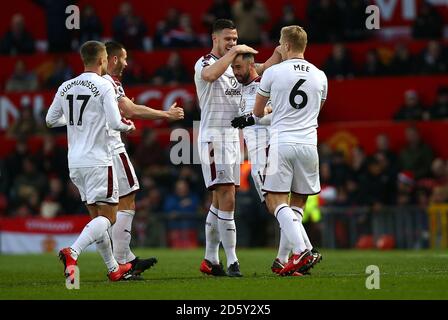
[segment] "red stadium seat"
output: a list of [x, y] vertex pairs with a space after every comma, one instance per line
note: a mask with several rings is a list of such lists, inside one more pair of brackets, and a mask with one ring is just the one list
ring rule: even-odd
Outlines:
[[356, 246], [357, 249], [373, 249], [374, 247], [373, 235], [364, 235], [359, 238], [357, 243]]
[[379, 249], [383, 250], [387, 250], [394, 249], [395, 247], [395, 238], [391, 235], [383, 235], [377, 240], [376, 247]]

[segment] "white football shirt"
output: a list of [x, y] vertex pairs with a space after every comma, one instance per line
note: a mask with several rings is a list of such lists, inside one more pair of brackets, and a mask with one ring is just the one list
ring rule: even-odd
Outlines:
[[261, 78], [259, 75], [258, 77], [254, 79], [249, 83], [244, 85], [243, 83], [242, 88], [241, 100], [239, 106], [239, 115], [243, 115], [252, 113], [254, 108], [256, 95], [257, 93]]
[[[116, 130], [111, 130], [110, 135], [110, 139], [111, 149], [114, 155], [124, 152], [125, 152], [125, 146], [121, 138], [121, 132]], [[102, 77], [109, 81], [110, 81], [114, 88], [117, 101], [122, 97], [126, 95], [120, 81], [116, 78], [114, 78], [108, 74], [107, 74]]]
[[[254, 79], [249, 83], [242, 86], [242, 93], [239, 108], [239, 116], [253, 113], [256, 97], [261, 80], [261, 76]], [[249, 128], [257, 128], [262, 127], [264, 128], [270, 124], [269, 120], [264, 123], [260, 123], [260, 118], [255, 117], [255, 124], [252, 126], [244, 128], [243, 130]], [[267, 103], [270, 104], [270, 101]]]
[[241, 92], [241, 87], [234, 75], [230, 65], [223, 75], [213, 82], [208, 82], [202, 79], [201, 75], [203, 68], [211, 65], [219, 59], [212, 54], [208, 54], [197, 61], [195, 65], [195, 72], [194, 79], [201, 112], [201, 118], [198, 138], [200, 142], [223, 141], [225, 134], [225, 141], [239, 141], [238, 129], [231, 127], [231, 120], [238, 115], [238, 107], [240, 102]]
[[60, 118], [65, 118], [67, 127], [68, 147], [68, 164], [69, 168], [91, 167], [98, 166], [107, 166], [112, 165], [112, 160], [109, 140], [110, 130], [128, 131], [131, 127], [128, 123], [123, 122], [119, 112], [114, 88], [110, 82], [97, 74], [92, 72], [84, 72], [76, 78], [66, 81], [59, 87], [46, 116], [46, 122], [48, 127], [63, 125]]
[[271, 135], [270, 144], [283, 143], [297, 143], [317, 145], [317, 131], [318, 123], [317, 119], [319, 114], [322, 100], [325, 100], [327, 96], [327, 78], [323, 71], [320, 70], [312, 64], [303, 59], [290, 59], [269, 68], [264, 72], [258, 91], [259, 94], [266, 97], [270, 97], [273, 111], [271, 126]]

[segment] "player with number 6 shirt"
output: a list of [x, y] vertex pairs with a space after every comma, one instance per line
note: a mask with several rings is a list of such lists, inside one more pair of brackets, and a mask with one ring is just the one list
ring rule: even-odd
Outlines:
[[[303, 58], [307, 43], [307, 35], [304, 29], [299, 26], [288, 26], [281, 29], [280, 48], [283, 62], [273, 66], [265, 71], [261, 80], [255, 103], [254, 116], [263, 116], [266, 103], [270, 98], [272, 107], [272, 117], [270, 137], [270, 145], [267, 163], [266, 176], [263, 187], [268, 209], [277, 219], [286, 239], [292, 246], [292, 256], [286, 261], [281, 262], [285, 264], [279, 275], [290, 275], [296, 272], [303, 273], [308, 271], [312, 267], [315, 260], [311, 251], [311, 245], [305, 241], [301, 234], [303, 211], [308, 195], [320, 193], [319, 168], [319, 162], [317, 148], [317, 138], [318, 116], [327, 96], [327, 79], [325, 73]], [[288, 205], [288, 197], [291, 192], [291, 198]]]

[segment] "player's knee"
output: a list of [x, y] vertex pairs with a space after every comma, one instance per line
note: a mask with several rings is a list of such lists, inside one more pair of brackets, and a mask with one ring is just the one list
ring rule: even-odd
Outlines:
[[229, 186], [225, 185], [226, 186], [219, 186], [217, 189], [217, 194], [218, 198], [226, 198], [227, 200], [230, 198], [235, 198], [235, 188], [233, 185]]
[[224, 197], [226, 197], [228, 201], [233, 201], [234, 203], [235, 199], [235, 190], [234, 188], [229, 190], [228, 190], [224, 193]]
[[275, 209], [274, 204], [275, 206], [275, 204], [274, 200], [270, 194], [266, 194], [265, 197], [265, 203], [268, 210], [270, 214], [273, 214]]
[[216, 189], [216, 195], [218, 199], [219, 208], [220, 210], [229, 211], [233, 211], [235, 206], [235, 187], [232, 185], [230, 186], [224, 185], [220, 186]]
[[296, 206], [302, 208], [304, 208], [305, 205], [308, 197], [307, 195], [302, 195], [294, 193], [292, 193], [290, 202], [291, 206]]
[[231, 207], [234, 207], [235, 203], [235, 193], [233, 192], [228, 192], [224, 194], [222, 198], [224, 203]]
[[120, 198], [118, 206], [118, 209], [119, 211], [124, 210], [135, 210], [135, 196], [134, 194], [130, 194], [130, 195]]
[[99, 214], [99, 216], [102, 216], [108, 219], [109, 220], [111, 225], [113, 225], [116, 221], [116, 215], [103, 214]]

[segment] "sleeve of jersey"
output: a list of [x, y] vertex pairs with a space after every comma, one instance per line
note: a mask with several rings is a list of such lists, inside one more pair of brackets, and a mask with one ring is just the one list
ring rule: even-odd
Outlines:
[[260, 125], [264, 125], [266, 126], [271, 124], [272, 120], [272, 113], [270, 113], [260, 118], [258, 117], [254, 117], [255, 119], [255, 123]]
[[[195, 69], [195, 73], [198, 73], [196, 74], [201, 75], [202, 71], [205, 67], [207, 67], [211, 65], [210, 60], [211, 59], [206, 56], [201, 59], [197, 64], [196, 62]], [[202, 80], [202, 77], [201, 78]]]
[[126, 121], [122, 121], [122, 117], [121, 117], [116, 99], [113, 88], [109, 88], [111, 89], [107, 90], [104, 96], [103, 105], [106, 117], [106, 121], [108, 122], [110, 126], [113, 130], [122, 131], [128, 131], [132, 128]]
[[46, 124], [49, 128], [65, 126], [67, 124], [66, 119], [63, 113], [62, 107], [60, 102], [60, 98], [58, 93], [57, 92], [50, 107], [48, 110], [46, 117]]
[[324, 72], [322, 72], [323, 82], [322, 98], [320, 99], [325, 100], [326, 100], [328, 91], [328, 81], [326, 76]]
[[126, 96], [126, 95], [122, 86], [121, 83], [117, 82], [116, 85], [115, 92], [116, 90], [116, 98], [118, 102], [122, 97]]
[[270, 97], [271, 89], [271, 74], [270, 69], [267, 69], [264, 73], [262, 78], [260, 82], [259, 89], [258, 87], [257, 93], [261, 95], [262, 96], [269, 98]]

